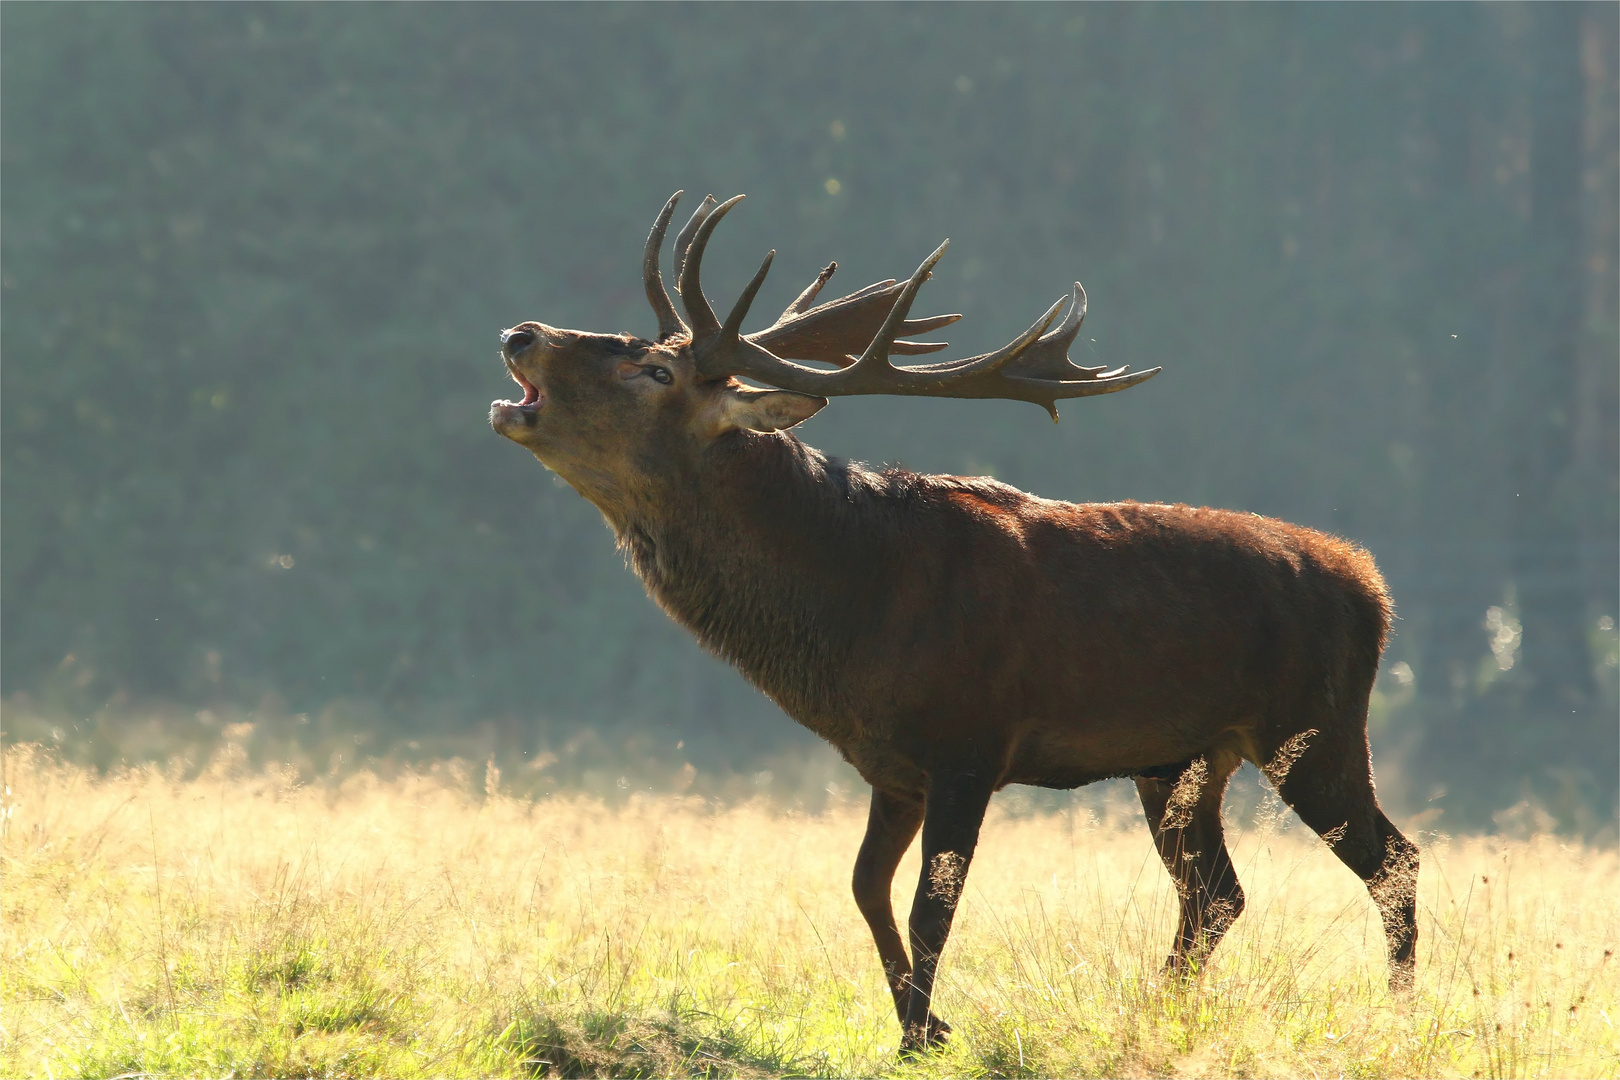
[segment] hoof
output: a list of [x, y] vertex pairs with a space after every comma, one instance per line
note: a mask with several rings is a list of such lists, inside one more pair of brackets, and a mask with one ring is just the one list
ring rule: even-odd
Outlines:
[[1182, 954], [1171, 954], [1165, 961], [1161, 969], [1162, 977], [1172, 982], [1189, 983], [1196, 979], [1201, 966]]
[[952, 1029], [948, 1023], [930, 1014], [926, 1025], [907, 1025], [901, 1042], [900, 1055], [902, 1059], [913, 1058], [943, 1046], [947, 1041]]

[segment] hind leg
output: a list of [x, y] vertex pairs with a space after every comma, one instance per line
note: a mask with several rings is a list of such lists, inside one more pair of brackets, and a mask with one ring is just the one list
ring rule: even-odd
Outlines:
[[1307, 736], [1297, 736], [1284, 746], [1265, 770], [1281, 796], [1308, 826], [1323, 837], [1335, 854], [1364, 881], [1382, 917], [1387, 940], [1390, 988], [1399, 993], [1411, 989], [1415, 969], [1416, 904], [1419, 858], [1418, 848], [1400, 833], [1378, 806], [1372, 781], [1369, 755], [1364, 738], [1343, 744], [1302, 742]]
[[1173, 952], [1166, 962], [1166, 971], [1183, 973], [1202, 964], [1244, 908], [1244, 895], [1225, 844], [1221, 818], [1221, 802], [1230, 776], [1241, 760], [1234, 755], [1217, 752], [1190, 762], [1174, 782], [1142, 777], [1135, 780], [1158, 851], [1176, 886], [1180, 901], [1180, 922]]

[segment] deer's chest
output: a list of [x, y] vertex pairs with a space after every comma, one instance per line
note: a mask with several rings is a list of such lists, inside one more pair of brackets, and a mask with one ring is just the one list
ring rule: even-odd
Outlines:
[[903, 738], [890, 718], [859, 717], [845, 710], [825, 712], [795, 709], [787, 702], [778, 700], [779, 704], [790, 717], [828, 742], [873, 788], [898, 793], [922, 795], [927, 789], [927, 766], [920, 748]]

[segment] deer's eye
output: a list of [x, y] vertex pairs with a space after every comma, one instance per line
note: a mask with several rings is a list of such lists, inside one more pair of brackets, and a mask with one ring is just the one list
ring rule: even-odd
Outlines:
[[671, 372], [665, 368], [649, 365], [646, 369], [649, 376], [661, 384], [668, 385], [672, 384], [674, 380]]

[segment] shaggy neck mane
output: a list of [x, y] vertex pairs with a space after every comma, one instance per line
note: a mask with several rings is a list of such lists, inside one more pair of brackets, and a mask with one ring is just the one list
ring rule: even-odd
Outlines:
[[849, 713], [846, 687], [862, 641], [875, 632], [887, 608], [885, 583], [893, 583], [892, 565], [898, 557], [898, 506], [915, 486], [916, 476], [899, 471], [880, 473], [828, 458], [790, 434], [762, 435], [739, 432], [715, 442], [684, 474], [666, 478], [654, 503], [636, 508], [615, 524], [620, 544], [653, 598], [707, 648], [726, 659], [790, 713], [807, 724]]

